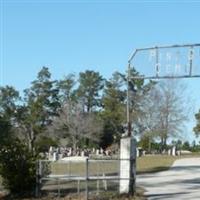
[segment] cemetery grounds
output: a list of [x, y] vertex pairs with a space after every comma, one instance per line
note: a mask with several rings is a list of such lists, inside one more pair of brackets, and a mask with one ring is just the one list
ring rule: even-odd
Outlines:
[[[192, 154], [190, 155], [173, 156], [163, 155], [148, 155], [137, 158], [137, 174], [156, 172], [166, 170], [172, 165], [175, 160], [183, 158], [198, 157], [200, 156], [197, 154]], [[110, 173], [115, 173], [117, 169], [115, 164], [112, 164], [112, 162], [108, 162], [105, 166], [103, 163], [94, 163], [96, 162], [92, 163], [89, 169], [90, 173], [94, 173], [97, 169], [101, 171], [101, 172]], [[112, 199], [121, 199], [125, 200], [130, 198], [123, 196], [112, 195], [114, 194], [110, 191], [109, 193], [109, 182], [108, 185], [108, 192], [103, 195], [104, 197], [100, 198], [105, 200]], [[73, 165], [71, 165], [71, 169], [70, 169], [72, 173], [75, 173], [80, 175], [84, 173], [84, 164], [79, 164], [73, 163]], [[62, 165], [57, 165], [56, 163], [52, 163], [51, 169], [53, 173], [57, 174], [61, 174], [65, 172], [66, 170], [66, 166]], [[59, 198], [61, 200], [65, 200], [72, 199], [76, 200], [76, 196], [73, 196], [73, 194], [77, 189], [77, 184], [74, 182], [69, 182], [71, 188], [75, 187], [73, 191], [72, 189], [72, 195], [62, 196]], [[144, 192], [142, 188], [137, 188], [136, 197], [135, 197], [131, 199], [139, 200], [143, 200], [145, 199], [142, 194]], [[46, 197], [39, 198], [42, 200], [53, 199], [58, 199], [54, 194], [54, 196], [48, 195], [48, 192]], [[89, 186], [91, 187], [95, 187], [96, 189], [96, 182], [91, 182]], [[80, 184], [80, 190], [84, 188], [84, 182]], [[81, 199], [81, 200], [85, 198], [83, 192], [83, 197], [81, 198], [79, 195], [79, 200]], [[0, 187], [0, 193], [1, 195], [2, 188], [2, 184]], [[7, 198], [2, 198], [0, 194], [0, 199], [5, 199]], [[26, 198], [23, 200], [31, 200]], [[51, 183], [48, 187], [46, 188], [51, 187]], [[0, 179], [0, 184], [2, 181], [0, 177]], [[61, 186], [62, 188], [62, 184], [61, 182]]]

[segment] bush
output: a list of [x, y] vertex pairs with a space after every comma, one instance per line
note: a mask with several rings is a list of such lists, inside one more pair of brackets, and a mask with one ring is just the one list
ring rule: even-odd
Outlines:
[[36, 156], [34, 156], [32, 152], [30, 152], [27, 146], [23, 142], [18, 139], [6, 140], [2, 145], [1, 143], [0, 152], [0, 175], [2, 176], [3, 180], [3, 184], [5, 188], [9, 190], [11, 194], [15, 195], [24, 196], [28, 194], [30, 195], [34, 190], [36, 182]]
[[36, 149], [38, 153], [43, 152], [48, 152], [51, 145], [52, 146], [57, 147], [58, 145], [58, 141], [52, 139], [52, 138], [44, 136], [42, 136], [42, 138], [41, 136], [35, 144], [36, 148]]

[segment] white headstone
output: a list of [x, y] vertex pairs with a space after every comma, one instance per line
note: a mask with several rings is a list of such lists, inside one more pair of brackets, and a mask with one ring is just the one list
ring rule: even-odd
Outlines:
[[136, 149], [136, 156], [139, 157], [140, 155], [139, 149], [137, 147]]
[[172, 156], [176, 156], [176, 146], [173, 146], [172, 149]]
[[96, 151], [94, 147], [92, 150], [92, 153], [96, 153], [94, 152]]
[[51, 145], [49, 148], [49, 152], [52, 153], [53, 153], [53, 147]]
[[70, 146], [68, 154], [70, 156], [72, 156], [72, 148]]
[[85, 156], [85, 152], [83, 151], [81, 151], [81, 156], [84, 157]]
[[170, 157], [171, 153], [171, 149], [168, 150], [168, 154]]
[[103, 149], [101, 147], [100, 152], [100, 154], [103, 154]]
[[49, 152], [48, 155], [48, 160], [52, 160], [53, 158], [52, 154]]
[[54, 152], [53, 155], [53, 161], [56, 161], [58, 157], [57, 152]]

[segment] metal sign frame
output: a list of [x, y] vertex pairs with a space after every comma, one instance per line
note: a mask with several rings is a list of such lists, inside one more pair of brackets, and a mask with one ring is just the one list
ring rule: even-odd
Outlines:
[[[200, 74], [192, 74], [193, 66], [193, 49], [196, 47], [200, 47], [200, 43], [196, 43], [194, 44], [173, 45], [159, 46], [158, 46], [143, 48], [136, 49], [131, 55], [128, 61], [127, 88], [127, 122], [128, 136], [131, 137], [131, 129], [130, 110], [130, 93], [129, 88], [130, 78], [135, 79], [168, 79], [187, 78], [200, 78]], [[190, 50], [189, 57], [190, 55], [189, 62], [189, 71], [188, 75], [173, 75], [159, 76], [159, 50], [164, 49], [174, 49], [177, 48], [190, 48]], [[155, 76], [143, 76], [145, 75], [139, 76], [131, 76], [130, 74], [131, 64], [137, 53], [144, 51], [149, 51], [151, 50], [155, 50], [156, 54], [155, 56], [156, 62], [156, 72]]]

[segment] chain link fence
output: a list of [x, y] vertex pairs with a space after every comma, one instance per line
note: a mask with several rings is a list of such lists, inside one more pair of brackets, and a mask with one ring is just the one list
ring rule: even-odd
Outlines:
[[[101, 196], [101, 199], [115, 195], [119, 194], [119, 190], [120, 180], [122, 177], [120, 179], [120, 162], [127, 162], [131, 161], [127, 159], [122, 160], [118, 159], [98, 159], [84, 158], [80, 160], [69, 159], [64, 161], [59, 161], [39, 160], [37, 164], [37, 181], [36, 196], [49, 195], [54, 195], [58, 197], [68, 196], [72, 196], [77, 199], [97, 199]], [[123, 181], [128, 181], [131, 179], [123, 178]]]

